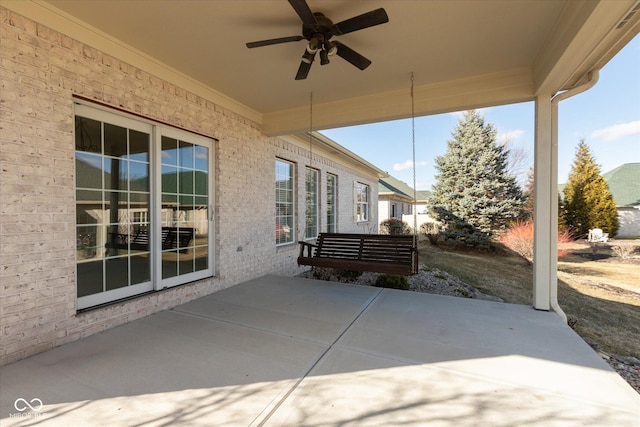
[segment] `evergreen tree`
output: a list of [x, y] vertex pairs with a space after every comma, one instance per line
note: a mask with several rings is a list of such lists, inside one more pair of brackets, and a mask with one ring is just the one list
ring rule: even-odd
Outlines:
[[534, 213], [534, 201], [535, 183], [535, 179], [534, 170], [532, 167], [527, 174], [527, 180], [526, 187], [524, 193], [524, 198], [525, 202], [523, 206], [523, 216], [522, 214], [524, 220], [529, 220], [533, 219]]
[[512, 221], [520, 217], [524, 201], [522, 192], [513, 176], [508, 173], [508, 151], [496, 143], [496, 131], [492, 125], [484, 122], [484, 118], [475, 111], [468, 111], [459, 121], [457, 126], [447, 144], [447, 153], [436, 158], [436, 183], [433, 187], [432, 204], [434, 213], [439, 220], [446, 224], [445, 238], [462, 241], [474, 245], [488, 241]]
[[563, 191], [564, 197], [560, 220], [575, 236], [586, 236], [591, 228], [599, 228], [613, 237], [617, 233], [618, 223], [616, 206], [605, 179], [600, 173], [600, 169], [590, 152], [589, 147], [585, 141], [581, 140], [576, 150], [576, 155], [569, 175], [568, 182]]

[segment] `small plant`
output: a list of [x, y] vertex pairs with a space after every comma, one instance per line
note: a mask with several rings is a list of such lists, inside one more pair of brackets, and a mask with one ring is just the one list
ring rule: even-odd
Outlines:
[[311, 273], [313, 278], [318, 280], [333, 281], [344, 281], [348, 282], [356, 279], [363, 274], [361, 271], [345, 270], [331, 268], [325, 267], [312, 267]]
[[311, 272], [313, 278], [318, 280], [331, 281], [333, 277], [334, 273], [333, 274], [333, 269], [321, 267], [312, 267]]
[[511, 226], [501, 237], [501, 243], [521, 256], [531, 263], [533, 260], [534, 244], [533, 246], [534, 238], [533, 222], [518, 222]]
[[[526, 222], [518, 222], [512, 225], [506, 232], [501, 235], [500, 239], [501, 243], [524, 258], [529, 262], [533, 262], [534, 248], [534, 229], [533, 222], [528, 221]], [[571, 233], [561, 230], [558, 234], [558, 244], [559, 248], [563, 244], [572, 241]], [[565, 256], [569, 252], [565, 249], [558, 249], [558, 256]]]
[[363, 272], [361, 271], [349, 270], [336, 269], [335, 272], [336, 276], [340, 279], [343, 279], [348, 281], [355, 280], [363, 274]]
[[375, 286], [378, 287], [396, 289], [405, 290], [409, 290], [409, 285], [407, 277], [402, 275], [382, 274], [376, 279]]
[[617, 245], [611, 247], [612, 251], [620, 258], [624, 261], [628, 260], [631, 258], [631, 254], [637, 249], [637, 247], [632, 245]]
[[380, 223], [380, 232], [383, 234], [411, 234], [411, 227], [405, 222], [399, 219], [395, 218], [390, 218], [385, 220]]
[[426, 235], [427, 238], [432, 245], [437, 245], [440, 239], [440, 228], [439, 223], [435, 222], [426, 222], [421, 224], [419, 228], [420, 234]]

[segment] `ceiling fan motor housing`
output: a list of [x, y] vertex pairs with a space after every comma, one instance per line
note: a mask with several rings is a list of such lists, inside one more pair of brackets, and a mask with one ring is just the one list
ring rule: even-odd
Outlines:
[[302, 34], [305, 39], [310, 40], [318, 35], [322, 36], [322, 40], [329, 40], [333, 35], [332, 31], [335, 26], [333, 22], [323, 14], [319, 12], [315, 12], [314, 16], [316, 19], [317, 24], [302, 24]]

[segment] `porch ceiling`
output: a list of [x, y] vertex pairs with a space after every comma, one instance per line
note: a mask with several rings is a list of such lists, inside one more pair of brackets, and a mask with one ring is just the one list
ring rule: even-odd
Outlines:
[[365, 2], [338, 0], [307, 0], [312, 10], [321, 12], [337, 22], [382, 6], [388, 12], [389, 23], [338, 37], [341, 41], [370, 59], [374, 63], [362, 72], [336, 56], [327, 67], [315, 62], [306, 81], [293, 80], [306, 43], [302, 41], [252, 49], [245, 47], [245, 42], [300, 34], [300, 19], [286, 0], [225, 1], [167, 0], [114, 2], [110, 0], [46, 0], [37, 4], [66, 20], [78, 20], [99, 38], [115, 39], [120, 45], [175, 70], [215, 92], [234, 109], [246, 112], [262, 124], [265, 133], [273, 135], [292, 134], [309, 128], [309, 93], [314, 93], [314, 128], [319, 129], [408, 117], [411, 107], [409, 95], [410, 73], [415, 75], [415, 105], [418, 116], [485, 106], [527, 101], [538, 95], [551, 95], [576, 84], [590, 71], [600, 67], [640, 30], [640, 3], [636, 0], [607, 1], [537, 0], [504, 1], [500, 0], [466, 1], [373, 0]]

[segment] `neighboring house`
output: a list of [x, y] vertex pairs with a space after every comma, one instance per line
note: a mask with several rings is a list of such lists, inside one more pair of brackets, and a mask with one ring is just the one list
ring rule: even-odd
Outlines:
[[381, 222], [390, 218], [402, 219], [403, 214], [411, 214], [413, 207], [413, 190], [405, 183], [390, 176], [378, 179], [378, 213], [379, 221]]
[[603, 174], [617, 207], [618, 214], [619, 228], [616, 237], [621, 238], [640, 238], [640, 163], [626, 163], [608, 172]]
[[[414, 190], [407, 184], [391, 176], [378, 179], [378, 216], [380, 222], [390, 218], [395, 218], [403, 220], [412, 227], [414, 226]], [[419, 227], [423, 222], [434, 222], [435, 220], [428, 215], [428, 201], [431, 194], [429, 191], [415, 191], [415, 209], [417, 226]]]
[[[602, 174], [607, 183], [610, 192], [616, 204], [618, 216], [619, 226], [616, 238], [640, 238], [640, 163], [626, 163], [608, 172]], [[560, 184], [558, 187], [558, 193], [560, 197], [564, 197], [564, 188], [567, 184]]]

